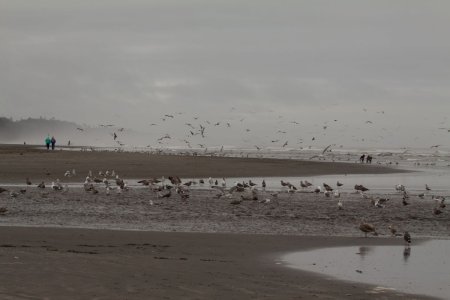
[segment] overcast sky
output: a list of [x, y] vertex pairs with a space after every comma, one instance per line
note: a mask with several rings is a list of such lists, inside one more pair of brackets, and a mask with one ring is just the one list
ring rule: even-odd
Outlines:
[[[197, 143], [270, 146], [272, 140], [289, 141], [291, 147], [337, 143], [347, 146], [404, 147], [428, 147], [434, 144], [450, 145], [450, 133], [440, 128], [450, 128], [450, 24], [450, 1], [335, 1], [229, 1], [200, 0], [196, 1], [122, 1], [0, 0], [0, 115], [16, 118], [45, 116], [93, 125], [109, 123], [147, 133], [151, 141], [167, 133], [179, 139], [171, 144], [181, 144], [180, 140], [189, 137], [189, 129], [184, 123], [207, 125], [208, 138], [190, 137]], [[175, 114], [174, 119], [160, 120], [165, 114]], [[221, 121], [219, 127], [211, 124]]]

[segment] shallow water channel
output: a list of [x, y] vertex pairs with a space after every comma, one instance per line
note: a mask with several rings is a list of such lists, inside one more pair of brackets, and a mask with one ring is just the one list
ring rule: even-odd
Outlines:
[[378, 290], [385, 288], [392, 288], [400, 292], [432, 296], [444, 299], [450, 299], [450, 240], [430, 240], [417, 245], [413, 244], [409, 249], [400, 243], [400, 238], [398, 246], [354, 246], [317, 249], [308, 251], [291, 253], [283, 257], [283, 261], [290, 267], [320, 273], [337, 279], [371, 284], [376, 285]]

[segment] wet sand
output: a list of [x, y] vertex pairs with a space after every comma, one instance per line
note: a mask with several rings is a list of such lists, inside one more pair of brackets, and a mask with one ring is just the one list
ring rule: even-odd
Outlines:
[[77, 176], [73, 177], [73, 181], [83, 182], [89, 170], [96, 171], [114, 170], [124, 178], [144, 178], [174, 175], [184, 178], [220, 177], [281, 176], [309, 176], [325, 174], [375, 174], [404, 172], [400, 170], [376, 165], [369, 165], [353, 163], [342, 163], [306, 161], [298, 161], [282, 159], [233, 158], [225, 157], [199, 157], [126, 152], [121, 153], [113, 152], [62, 151], [58, 150], [51, 151], [36, 149], [31, 146], [0, 145], [0, 183], [7, 183], [24, 182], [27, 176], [34, 182], [43, 181], [53, 181], [57, 178], [61, 179], [66, 171], [74, 169], [77, 171]]
[[428, 299], [424, 297], [409, 296], [391, 291], [386, 291], [375, 294], [372, 286], [361, 284], [333, 281], [311, 273], [290, 269], [277, 263], [277, 257], [285, 252], [329, 246], [387, 244], [397, 243], [397, 240], [385, 239], [341, 238], [233, 234], [173, 233], [72, 229], [0, 227], [1, 236], [0, 253], [1, 274], [0, 297], [4, 299]]

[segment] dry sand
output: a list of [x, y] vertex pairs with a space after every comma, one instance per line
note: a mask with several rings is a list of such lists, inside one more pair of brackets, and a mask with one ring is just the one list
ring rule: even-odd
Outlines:
[[[313, 248], [344, 245], [401, 244], [401, 238], [361, 238], [357, 226], [362, 217], [375, 224], [382, 236], [387, 236], [387, 226], [392, 223], [402, 230], [408, 229], [415, 236], [448, 236], [450, 220], [447, 213], [435, 217], [431, 212], [434, 203], [413, 197], [409, 206], [402, 206], [400, 195], [393, 195], [384, 209], [375, 208], [356, 194], [342, 194], [345, 210], [337, 210], [336, 200], [309, 193], [282, 194], [268, 203], [245, 201], [238, 205], [230, 204], [231, 199], [215, 198], [216, 191], [208, 189], [193, 189], [189, 201], [181, 201], [175, 193], [170, 199], [157, 199], [155, 194], [147, 188], [137, 188], [118, 194], [106, 195], [103, 187], [98, 194], [86, 193], [82, 188], [70, 188], [66, 194], [48, 189], [40, 190], [33, 186], [27, 188], [26, 194], [13, 198], [6, 193], [0, 194], [0, 206], [7, 207], [8, 212], [0, 217], [1, 232], [0, 255], [1, 273], [0, 298], [5, 299], [313, 299], [414, 299], [392, 292], [374, 294], [371, 286], [329, 280], [314, 274], [289, 269], [276, 263], [278, 256], [287, 252]], [[100, 153], [59, 151], [48, 153], [21, 147], [2, 147], [0, 151], [0, 178], [1, 182], [22, 183], [25, 178], [52, 180], [63, 175], [67, 169], [76, 168], [82, 179], [88, 170], [113, 169], [132, 178], [177, 174], [182, 177], [279, 175], [294, 175], [301, 176], [323, 174], [399, 172], [385, 167], [338, 163], [323, 163], [265, 159], [193, 158], [170, 156], [152, 156], [134, 153]], [[114, 228], [122, 230], [101, 230], [50, 228], [55, 226], [93, 228]], [[260, 192], [260, 199], [270, 198]], [[146, 231], [122, 231], [129, 229]]]

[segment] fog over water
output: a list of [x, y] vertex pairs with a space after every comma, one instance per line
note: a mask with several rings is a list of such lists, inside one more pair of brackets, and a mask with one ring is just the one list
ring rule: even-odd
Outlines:
[[[285, 148], [318, 147], [334, 144], [346, 147], [372, 147], [385, 148], [450, 146], [450, 121], [447, 116], [450, 109], [450, 40], [446, 38], [450, 27], [450, 3], [442, 1], [286, 1], [282, 3], [270, 1], [114, 1], [0, 0], [0, 116], [18, 119], [32, 117], [54, 118], [77, 123], [63, 132], [44, 128], [26, 139], [40, 141], [47, 133], [60, 135], [59, 140], [111, 146], [116, 144], [111, 135], [116, 132], [120, 142], [127, 145], [192, 146], [282, 147], [287, 141]], [[87, 131], [109, 123], [116, 127], [103, 127], [90, 136]], [[22, 141], [22, 136], [16, 136], [0, 142]], [[205, 127], [203, 138], [200, 125]]]

